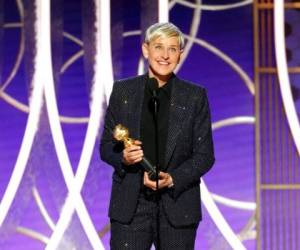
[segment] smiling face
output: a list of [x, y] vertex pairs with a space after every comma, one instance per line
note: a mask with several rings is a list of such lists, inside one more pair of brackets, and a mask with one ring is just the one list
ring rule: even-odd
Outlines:
[[143, 43], [142, 47], [142, 51], [144, 56], [148, 61], [149, 65], [149, 77], [155, 77], [158, 81], [160, 86], [163, 86], [168, 80], [175, 69], [180, 60], [182, 52], [180, 46], [178, 37], [171, 36], [173, 37], [158, 37], [154, 39], [148, 43]]

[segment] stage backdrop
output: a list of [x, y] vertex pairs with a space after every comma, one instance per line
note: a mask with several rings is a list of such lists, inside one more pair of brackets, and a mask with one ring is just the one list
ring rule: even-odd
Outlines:
[[0, 0], [0, 178], [0, 249], [8, 249], [109, 249], [109, 220], [107, 215], [110, 192], [112, 168], [100, 160], [98, 149], [103, 117], [114, 80], [144, 73], [147, 66], [141, 56], [142, 32], [153, 22], [170, 20], [184, 31], [186, 42], [184, 56], [177, 70], [177, 75], [207, 88], [212, 115], [216, 162], [213, 168], [202, 180], [202, 195], [204, 215], [197, 234], [196, 249], [255, 249], [255, 212], [254, 107], [255, 89], [253, 79], [253, 32], [252, 1], [239, 0], [178, 0], [164, 1], [114, 0], [110, 1], [92, 0], [39, 0]]

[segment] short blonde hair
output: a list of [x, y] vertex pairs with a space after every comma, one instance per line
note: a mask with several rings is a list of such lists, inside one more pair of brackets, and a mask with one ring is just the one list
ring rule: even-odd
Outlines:
[[145, 35], [144, 42], [148, 44], [152, 41], [160, 37], [168, 37], [166, 38], [173, 37], [177, 37], [179, 42], [180, 49], [183, 49], [184, 47], [184, 38], [182, 33], [178, 27], [171, 23], [156, 23], [152, 25], [146, 30]]

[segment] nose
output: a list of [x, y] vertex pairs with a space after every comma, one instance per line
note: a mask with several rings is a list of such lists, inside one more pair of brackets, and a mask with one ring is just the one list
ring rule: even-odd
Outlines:
[[169, 57], [169, 53], [168, 48], [164, 48], [163, 51], [162, 56], [164, 59], [168, 59]]

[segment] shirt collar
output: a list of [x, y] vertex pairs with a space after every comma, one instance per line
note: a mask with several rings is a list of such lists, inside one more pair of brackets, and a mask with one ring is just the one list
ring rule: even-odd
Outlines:
[[[169, 99], [171, 96], [172, 84], [173, 80], [176, 76], [173, 72], [172, 74], [168, 81], [163, 86], [159, 88], [159, 92], [165, 93]], [[148, 90], [150, 90], [150, 88], [148, 84], [149, 83], [148, 79], [149, 79], [148, 71], [146, 75], [147, 77], [147, 83], [146, 85]]]

